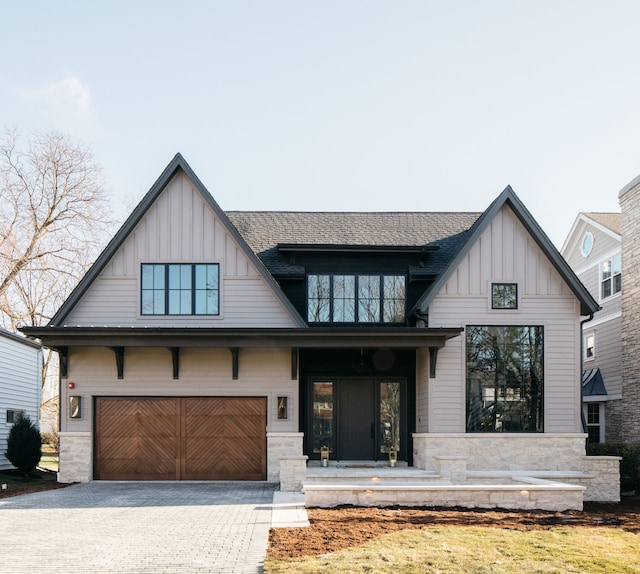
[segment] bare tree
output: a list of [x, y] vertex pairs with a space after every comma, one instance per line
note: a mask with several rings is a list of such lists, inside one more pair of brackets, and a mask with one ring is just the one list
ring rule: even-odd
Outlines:
[[[48, 133], [35, 136], [24, 145], [16, 130], [6, 130], [0, 137], [0, 323], [14, 332], [20, 324], [39, 326], [47, 323], [86, 271], [111, 233], [110, 211], [100, 168], [89, 150], [59, 133]], [[56, 357], [45, 350], [43, 354], [43, 392], [50, 374], [57, 366]], [[48, 402], [56, 405], [57, 397], [53, 396]], [[50, 411], [43, 407], [43, 414]]]
[[15, 130], [7, 130], [0, 138], [0, 312], [3, 324], [14, 330], [19, 324], [40, 325], [46, 324], [94, 259], [109, 233], [111, 221], [101, 170], [88, 149], [71, 141], [64, 134], [52, 133], [36, 135], [24, 146]]

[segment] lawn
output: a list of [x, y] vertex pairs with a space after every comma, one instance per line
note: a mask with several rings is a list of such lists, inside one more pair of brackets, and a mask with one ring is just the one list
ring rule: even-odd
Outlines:
[[469, 526], [431, 526], [420, 529], [402, 530], [371, 540], [363, 545], [334, 553], [297, 558], [281, 559], [267, 558], [264, 567], [265, 574], [288, 573], [383, 573], [406, 574], [413, 573], [472, 574], [571, 573], [607, 574], [640, 572], [640, 540], [637, 534], [614, 528], [556, 527], [545, 530], [510, 530], [504, 523], [500, 528]]

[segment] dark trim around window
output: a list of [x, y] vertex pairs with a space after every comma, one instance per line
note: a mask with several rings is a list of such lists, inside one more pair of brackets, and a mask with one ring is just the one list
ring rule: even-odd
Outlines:
[[491, 294], [491, 299], [492, 309], [506, 309], [513, 310], [518, 309], [518, 287], [517, 283], [492, 283]]

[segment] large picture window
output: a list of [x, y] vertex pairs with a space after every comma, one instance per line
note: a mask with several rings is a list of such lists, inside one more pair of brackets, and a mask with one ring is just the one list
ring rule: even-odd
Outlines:
[[141, 293], [141, 315], [219, 315], [219, 264], [142, 264]]
[[543, 432], [543, 371], [543, 326], [466, 326], [467, 432]]
[[309, 322], [358, 323], [399, 323], [404, 322], [406, 294], [406, 281], [404, 276], [386, 275], [309, 275], [307, 281], [307, 318]]

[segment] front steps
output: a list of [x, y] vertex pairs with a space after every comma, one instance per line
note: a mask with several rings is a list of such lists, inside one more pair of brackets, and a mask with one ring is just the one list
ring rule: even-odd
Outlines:
[[538, 471], [498, 472], [470, 472], [463, 482], [457, 483], [431, 471], [417, 469], [400, 464], [394, 468], [389, 468], [388, 463], [338, 462], [331, 461], [327, 468], [309, 462], [306, 479], [302, 483], [306, 506], [327, 508], [343, 505], [368, 506], [455, 507], [476, 508], [537, 509], [560, 511], [571, 509], [582, 510], [585, 486], [569, 483], [564, 480], [586, 478], [580, 473], [542, 472]]

